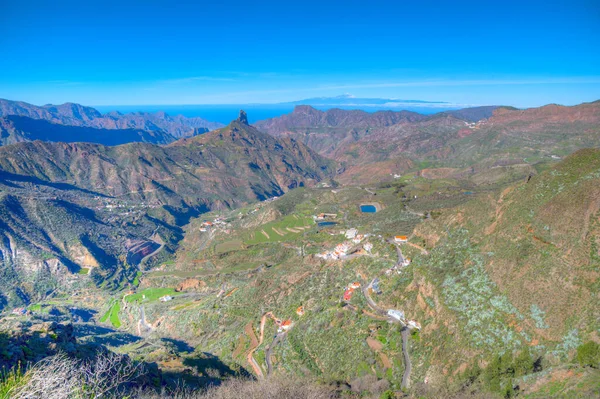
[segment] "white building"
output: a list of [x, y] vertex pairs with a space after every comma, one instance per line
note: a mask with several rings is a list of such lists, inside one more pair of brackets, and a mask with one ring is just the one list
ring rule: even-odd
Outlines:
[[358, 232], [357, 229], [353, 228], [352, 228], [344, 232], [346, 238], [348, 239], [352, 239], [355, 238]]
[[404, 315], [403, 311], [393, 309], [389, 309], [387, 312], [388, 316], [402, 322], [404, 321]]
[[421, 328], [421, 324], [414, 320], [409, 320], [407, 324], [410, 329], [415, 329], [420, 330]]

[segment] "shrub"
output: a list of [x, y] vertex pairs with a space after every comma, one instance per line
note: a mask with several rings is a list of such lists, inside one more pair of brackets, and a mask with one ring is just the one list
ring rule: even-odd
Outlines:
[[599, 368], [600, 364], [600, 345], [592, 341], [591, 341], [579, 346], [577, 349], [577, 360], [582, 367], [588, 367]]
[[[288, 398], [301, 399], [331, 399], [340, 397], [332, 388], [307, 381], [287, 376], [275, 376], [265, 379], [256, 381], [240, 379], [232, 379], [217, 387], [211, 387], [204, 391], [199, 393], [186, 391], [155, 393], [140, 393], [131, 397], [142, 399], [164, 399], [168, 398], [177, 399], [272, 399]], [[345, 396], [345, 398], [350, 398], [354, 396]]]
[[133, 362], [126, 357], [110, 353], [100, 355], [93, 360], [85, 361], [70, 358], [63, 354], [49, 357], [35, 364], [24, 376], [25, 383], [18, 385], [10, 395], [10, 399], [48, 399], [93, 398], [110, 397], [118, 394], [119, 390], [127, 384], [133, 381], [142, 374], [142, 366]]

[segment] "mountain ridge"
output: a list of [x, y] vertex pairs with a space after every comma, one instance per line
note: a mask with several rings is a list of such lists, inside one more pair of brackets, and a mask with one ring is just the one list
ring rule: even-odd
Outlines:
[[123, 144], [131, 142], [147, 142], [155, 144], [167, 144], [176, 140], [173, 136], [161, 130], [151, 131], [131, 128], [127, 129], [108, 129], [58, 124], [42, 119], [34, 119], [23, 116], [11, 115], [0, 118], [0, 145], [14, 144], [18, 142], [38, 140], [56, 142], [87, 142], [101, 144], [110, 146]]
[[171, 116], [163, 112], [151, 113], [139, 112], [123, 114], [114, 112], [103, 114], [93, 108], [74, 103], [67, 103], [59, 105], [52, 105], [36, 106], [25, 102], [0, 99], [0, 116], [16, 115], [28, 117], [34, 119], [42, 119], [58, 124], [110, 129], [137, 129], [153, 131], [161, 130], [177, 138], [204, 132], [224, 126], [219, 123], [207, 121], [199, 117], [187, 118], [181, 115]]

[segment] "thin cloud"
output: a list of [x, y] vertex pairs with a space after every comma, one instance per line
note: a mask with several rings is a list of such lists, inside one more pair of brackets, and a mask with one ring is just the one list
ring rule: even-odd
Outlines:
[[497, 85], [526, 85], [549, 84], [579, 84], [600, 83], [600, 77], [568, 77], [566, 78], [536, 79], [512, 80], [495, 80], [491, 79], [475, 80], [443, 80], [421, 81], [397, 82], [370, 83], [358, 84], [326, 85], [310, 89], [317, 90], [324, 90], [368, 88], [382, 88], [405, 87], [429, 87], [452, 86], [474, 86]]
[[220, 93], [216, 95], [207, 97], [222, 100], [231, 99], [241, 96], [252, 96], [295, 93], [305, 92], [305, 93], [336, 90], [359, 89], [393, 88], [402, 87], [419, 87], [484, 86], [497, 85], [495, 86], [527, 85], [562, 84], [600, 84], [600, 77], [594, 76], [588, 77], [571, 77], [549, 78], [525, 79], [490, 79], [468, 80], [435, 80], [392, 82], [368, 83], [325, 85], [309, 87], [299, 87], [279, 89], [255, 90]]

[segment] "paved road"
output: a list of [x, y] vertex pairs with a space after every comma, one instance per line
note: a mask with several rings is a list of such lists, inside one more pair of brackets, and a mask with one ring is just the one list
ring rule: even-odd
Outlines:
[[400, 247], [393, 239], [389, 239], [388, 242], [389, 243], [394, 245], [396, 250], [397, 256], [398, 258], [395, 266], [398, 268], [401, 268], [404, 261], [403, 253], [402, 252]]
[[361, 283], [362, 291], [369, 306], [377, 313], [387, 316], [387, 320], [391, 323], [401, 325], [402, 349], [403, 357], [405, 368], [402, 380], [402, 388], [410, 386], [410, 375], [412, 367], [410, 357], [409, 355], [408, 340], [410, 332], [405, 323], [397, 319], [388, 316], [386, 311], [378, 306], [369, 295], [368, 290], [372, 285], [375, 280], [373, 280], [366, 286]]
[[405, 368], [404, 373], [402, 378], [401, 387], [403, 389], [408, 388], [410, 384], [410, 376], [412, 367], [410, 358], [409, 353], [409, 344], [408, 340], [410, 333], [408, 328], [404, 327], [401, 331], [402, 341], [402, 349]]
[[[139, 308], [140, 312], [140, 316], [139, 325], [148, 332], [151, 332], [153, 328], [152, 327], [152, 326], [147, 323], [145, 317], [145, 312], [143, 306], [140, 306]], [[141, 334], [141, 329], [140, 331], [140, 336]]]
[[369, 288], [371, 288], [372, 285], [375, 280], [374, 278], [368, 285], [363, 284], [365, 283], [361, 281], [361, 289], [369, 307], [375, 312], [384, 316], [388, 316], [386, 310], [379, 307], [373, 300], [370, 296], [368, 292]]
[[267, 348], [266, 355], [267, 372], [267, 376], [271, 375], [272, 371], [272, 368], [271, 357], [273, 349], [282, 341], [286, 334], [286, 332], [281, 332], [276, 335], [271, 345]]

